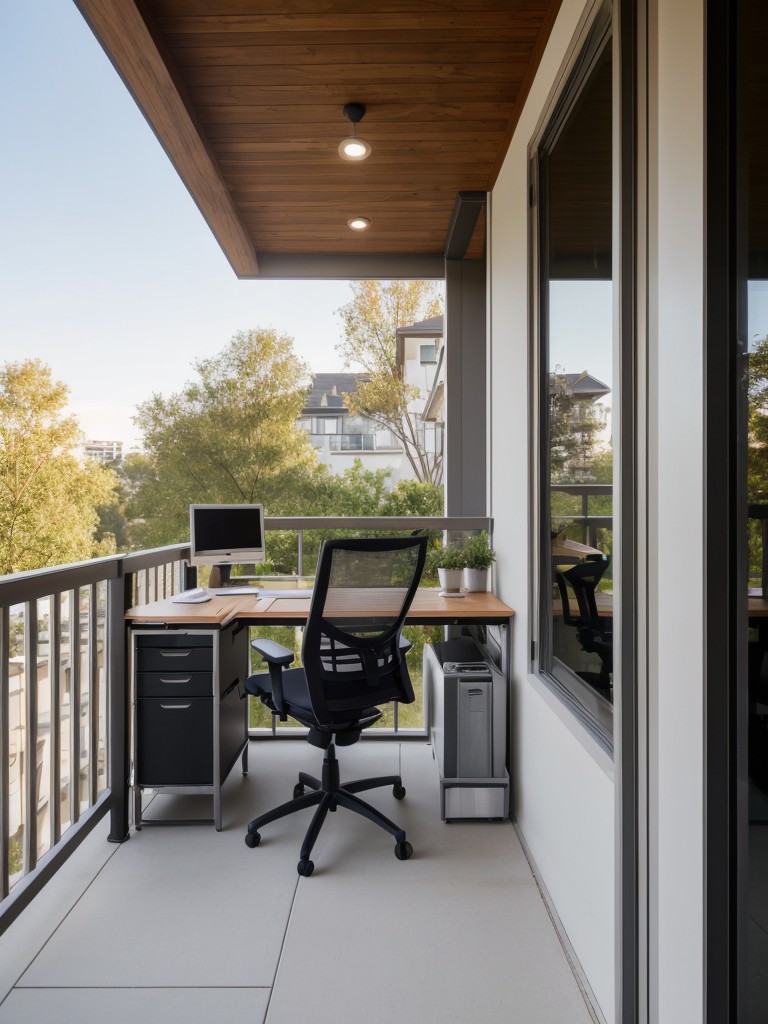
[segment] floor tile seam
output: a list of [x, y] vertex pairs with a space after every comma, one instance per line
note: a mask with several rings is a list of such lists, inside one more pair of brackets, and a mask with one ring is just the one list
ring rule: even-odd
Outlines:
[[97, 985], [81, 984], [63, 985], [65, 984], [45, 985], [41, 984], [31, 985], [18, 984], [12, 991], [19, 991], [30, 992], [34, 991], [43, 992], [102, 991], [215, 991], [271, 991], [271, 985], [193, 985], [171, 984], [163, 985], [141, 984], [132, 985], [126, 984], [116, 984], [112, 985], [104, 984]]
[[3, 1005], [12, 991], [21, 987], [20, 981], [35, 963], [57, 933], [86, 895], [107, 866], [120, 850], [124, 843], [113, 844], [113, 847], [97, 871], [84, 887], [73, 903], [66, 909], [53, 929], [47, 936], [31, 959], [21, 971], [16, 980], [8, 989], [5, 995], [0, 1000], [0, 1009]]
[[288, 913], [279, 952], [277, 958], [271, 986], [268, 987], [268, 992], [267, 1003], [264, 1012], [263, 1023], [267, 1024], [268, 1018], [282, 959], [284, 955], [287, 939], [287, 935], [296, 904], [301, 876], [297, 876], [294, 891]]

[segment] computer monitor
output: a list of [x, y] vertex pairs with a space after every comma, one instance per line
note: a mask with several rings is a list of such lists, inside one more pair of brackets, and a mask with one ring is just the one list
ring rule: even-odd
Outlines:
[[197, 566], [204, 565], [227, 566], [242, 564], [260, 563], [265, 561], [264, 518], [263, 506], [259, 504], [191, 504], [190, 509], [190, 563]]

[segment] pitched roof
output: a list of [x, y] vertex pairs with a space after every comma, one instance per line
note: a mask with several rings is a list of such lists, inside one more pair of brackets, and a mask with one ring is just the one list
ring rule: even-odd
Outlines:
[[312, 377], [312, 384], [309, 390], [305, 404], [305, 411], [311, 410], [315, 411], [326, 408], [341, 409], [345, 408], [342, 396], [345, 393], [354, 393], [357, 389], [359, 380], [366, 375], [351, 373], [314, 373]]
[[444, 318], [442, 314], [438, 315], [416, 323], [398, 328], [396, 333], [400, 336], [409, 337], [422, 335], [431, 336], [442, 336]]
[[611, 388], [591, 375], [586, 371], [579, 373], [572, 373], [552, 374], [551, 377], [557, 377], [566, 381], [570, 391], [574, 395], [596, 398], [610, 394]]

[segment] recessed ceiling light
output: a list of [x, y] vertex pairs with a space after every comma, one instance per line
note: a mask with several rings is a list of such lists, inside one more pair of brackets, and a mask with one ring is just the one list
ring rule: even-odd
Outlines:
[[356, 125], [365, 114], [366, 109], [363, 104], [354, 103], [344, 105], [343, 114], [352, 123], [352, 134], [341, 141], [338, 148], [339, 155], [344, 159], [353, 162], [358, 162], [367, 158], [371, 152], [371, 147], [367, 140], [356, 135]]
[[349, 228], [355, 231], [363, 231], [369, 228], [371, 224], [371, 220], [366, 217], [358, 216], [349, 219], [347, 222]]

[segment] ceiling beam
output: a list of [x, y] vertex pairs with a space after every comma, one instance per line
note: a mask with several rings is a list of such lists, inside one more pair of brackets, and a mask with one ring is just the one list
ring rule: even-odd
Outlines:
[[465, 256], [473, 235], [478, 218], [487, 201], [487, 193], [478, 191], [464, 191], [458, 192], [446, 238], [444, 255], [446, 260], [462, 260]]
[[446, 274], [443, 255], [381, 254], [300, 254], [259, 253], [259, 278], [268, 279], [349, 280], [442, 280]]

